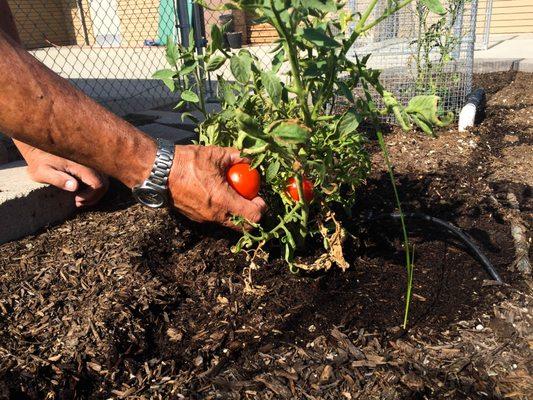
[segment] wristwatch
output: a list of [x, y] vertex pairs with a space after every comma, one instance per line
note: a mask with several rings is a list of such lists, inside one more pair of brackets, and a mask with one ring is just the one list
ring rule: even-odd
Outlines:
[[173, 161], [175, 148], [174, 144], [170, 141], [162, 139], [157, 139], [157, 151], [153, 167], [149, 176], [142, 184], [135, 186], [132, 190], [133, 197], [140, 203], [151, 208], [159, 208], [165, 206], [168, 201], [168, 181], [169, 175]]

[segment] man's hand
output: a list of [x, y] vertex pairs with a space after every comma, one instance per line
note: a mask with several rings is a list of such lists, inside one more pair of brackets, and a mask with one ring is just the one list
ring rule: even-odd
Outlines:
[[76, 192], [75, 198], [76, 206], [79, 207], [92, 205], [98, 202], [107, 191], [109, 183], [107, 177], [92, 169], [66, 159], [50, 154], [18, 141], [14, 141], [26, 161], [28, 166], [27, 171], [31, 178], [37, 182], [50, 184], [64, 190], [71, 192]]
[[231, 222], [232, 215], [239, 215], [253, 222], [259, 222], [262, 214], [266, 209], [266, 204], [260, 196], [250, 201], [246, 199], [233, 190], [226, 179], [226, 171], [231, 165], [247, 161], [240, 157], [239, 151], [235, 149], [211, 146], [190, 146], [176, 146], [175, 159], [170, 173], [169, 186], [173, 204], [178, 210], [191, 219], [200, 222], [210, 221], [219, 223], [232, 228], [237, 228]]

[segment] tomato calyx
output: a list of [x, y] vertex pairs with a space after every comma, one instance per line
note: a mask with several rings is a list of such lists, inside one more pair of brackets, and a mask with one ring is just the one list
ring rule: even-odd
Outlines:
[[[286, 192], [292, 199], [296, 201], [300, 201], [300, 197], [298, 191], [298, 185], [297, 181], [293, 176], [287, 180]], [[314, 187], [313, 183], [309, 180], [303, 176], [302, 183], [303, 195], [306, 202], [311, 202], [314, 197]]]
[[246, 199], [251, 200], [258, 196], [261, 180], [259, 172], [255, 169], [250, 168], [250, 165], [246, 163], [239, 163], [231, 166], [226, 173], [226, 178], [231, 187], [240, 195]]

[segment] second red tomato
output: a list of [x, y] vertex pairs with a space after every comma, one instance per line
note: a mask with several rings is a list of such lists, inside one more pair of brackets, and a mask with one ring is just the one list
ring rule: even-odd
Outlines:
[[[309, 179], [303, 178], [302, 184], [304, 197], [307, 202], [311, 202], [314, 197], [313, 188], [313, 184]], [[287, 188], [287, 192], [295, 201], [299, 201], [299, 195], [298, 190], [297, 183], [295, 178], [291, 177], [288, 181]]]
[[232, 188], [243, 197], [249, 200], [257, 197], [260, 187], [260, 173], [255, 169], [250, 169], [250, 165], [245, 163], [231, 165], [226, 174], [227, 179]]

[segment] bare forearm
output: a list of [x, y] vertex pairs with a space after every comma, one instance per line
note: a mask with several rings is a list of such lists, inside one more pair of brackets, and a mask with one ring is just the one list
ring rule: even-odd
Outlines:
[[130, 187], [144, 180], [148, 175], [155, 156], [155, 144], [153, 140], [123, 120], [106, 110], [39, 62], [0, 31], [0, 130], [16, 139], [51, 153], [94, 168], [118, 179]]

